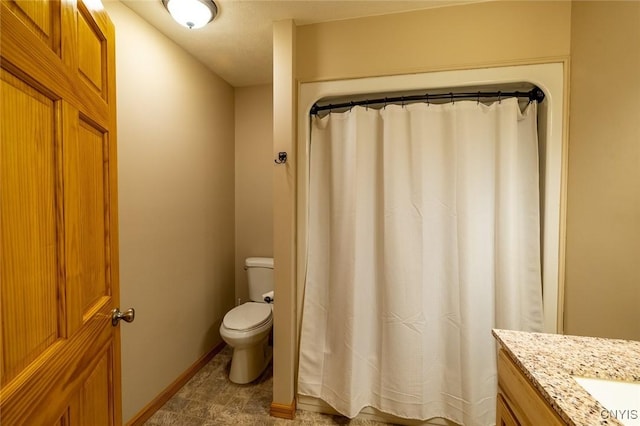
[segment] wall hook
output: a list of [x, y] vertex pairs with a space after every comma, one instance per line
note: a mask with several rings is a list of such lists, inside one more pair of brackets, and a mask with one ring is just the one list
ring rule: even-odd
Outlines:
[[279, 152], [278, 154], [278, 158], [273, 161], [277, 164], [282, 164], [286, 163], [287, 159], [287, 152]]

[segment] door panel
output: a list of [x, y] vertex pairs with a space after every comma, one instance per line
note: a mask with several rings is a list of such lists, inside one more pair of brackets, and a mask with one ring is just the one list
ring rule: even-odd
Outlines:
[[78, 68], [85, 80], [87, 82], [102, 95], [104, 84], [103, 80], [106, 76], [104, 64], [105, 53], [104, 44], [104, 37], [97, 25], [92, 25], [92, 21], [85, 8], [80, 7], [78, 16], [77, 35], [78, 39], [77, 41], [79, 53], [78, 56]]
[[61, 418], [52, 425], [57, 426], [68, 426], [69, 424], [68, 418], [69, 420], [68, 410], [65, 410], [65, 413], [60, 417]]
[[119, 328], [111, 326], [111, 312], [118, 304], [117, 197], [114, 49], [114, 28], [104, 10], [89, 9], [79, 0], [37, 0], [21, 1], [1, 0], [0, 5], [1, 102], [0, 107], [0, 324], [0, 408], [2, 425], [121, 425]]
[[79, 424], [86, 425], [109, 425], [114, 423], [111, 418], [113, 414], [111, 397], [107, 391], [110, 385], [112, 372], [110, 367], [112, 364], [111, 359], [111, 350], [107, 350], [102, 354], [102, 358], [82, 387], [80, 394], [81, 407]]
[[60, 2], [56, 1], [49, 2], [28, 0], [5, 0], [8, 6], [27, 28], [57, 54], [60, 52]]
[[2, 108], [0, 112], [2, 146], [0, 156], [2, 163], [0, 178], [2, 185], [2, 203], [0, 207], [0, 225], [2, 229], [0, 247], [3, 259], [1, 274], [0, 303], [2, 338], [0, 342], [2, 360], [0, 385], [4, 385], [31, 362], [38, 358], [59, 336], [57, 229], [56, 224], [56, 145], [55, 136], [56, 114], [55, 102], [8, 72], [1, 70]]
[[109, 205], [105, 198], [105, 183], [109, 180], [105, 178], [109, 166], [105, 153], [107, 146], [104, 133], [80, 118], [78, 112], [69, 107], [65, 109], [70, 121], [68, 134], [64, 151], [65, 177], [64, 181], [66, 190], [65, 203], [67, 282], [70, 287], [78, 289], [77, 298], [71, 305], [78, 310], [74, 316], [77, 319], [85, 318], [101, 297], [110, 295], [107, 285], [108, 279], [106, 254], [109, 250], [109, 236], [106, 224], [108, 220], [107, 214]]

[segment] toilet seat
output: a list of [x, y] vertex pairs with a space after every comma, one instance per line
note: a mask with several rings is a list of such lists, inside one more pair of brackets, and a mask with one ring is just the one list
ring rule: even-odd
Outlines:
[[244, 331], [249, 331], [260, 327], [271, 320], [272, 314], [272, 310], [271, 305], [264, 303], [248, 302], [234, 308], [225, 315], [223, 321], [223, 326], [229, 330]]

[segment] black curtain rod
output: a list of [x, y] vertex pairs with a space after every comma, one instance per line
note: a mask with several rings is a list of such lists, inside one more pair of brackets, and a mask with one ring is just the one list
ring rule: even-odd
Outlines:
[[456, 99], [475, 99], [479, 101], [482, 98], [498, 98], [498, 100], [511, 97], [526, 98], [531, 102], [536, 101], [539, 103], [543, 101], [545, 97], [544, 92], [536, 86], [528, 92], [522, 92], [518, 91], [512, 92], [505, 92], [499, 91], [495, 92], [486, 92], [446, 93], [402, 96], [380, 98], [345, 102], [334, 104], [321, 105], [315, 104], [310, 108], [310, 115], [316, 115], [321, 111], [345, 108], [351, 108], [355, 106], [367, 106], [379, 104], [385, 104], [401, 103], [417, 101], [425, 101], [428, 103], [432, 100], [449, 100], [453, 102]]

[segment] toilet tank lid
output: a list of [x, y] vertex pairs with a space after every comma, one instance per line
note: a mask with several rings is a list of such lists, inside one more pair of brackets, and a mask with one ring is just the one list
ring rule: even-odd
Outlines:
[[245, 260], [245, 266], [250, 267], [252, 267], [273, 268], [273, 258], [261, 257], [250, 257]]

